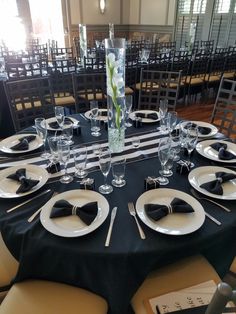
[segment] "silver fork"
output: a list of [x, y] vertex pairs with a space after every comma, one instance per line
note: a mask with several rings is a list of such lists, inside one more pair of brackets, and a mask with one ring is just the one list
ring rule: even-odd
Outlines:
[[200, 200], [205, 200], [214, 204], [218, 206], [228, 212], [231, 212], [231, 210], [224, 206], [210, 199], [204, 197], [200, 197], [197, 192], [193, 189], [190, 189], [190, 190], [194, 197], [195, 197]]
[[[41, 207], [29, 217], [27, 221], [30, 223], [34, 220], [37, 215], [41, 212], [43, 206]], [[54, 192], [51, 198], [58, 194], [58, 192]]]
[[145, 239], [146, 237], [137, 219], [136, 214], [135, 208], [133, 202], [129, 202], [128, 204], [128, 208], [130, 213], [134, 218], [136, 222], [140, 235], [141, 239]]

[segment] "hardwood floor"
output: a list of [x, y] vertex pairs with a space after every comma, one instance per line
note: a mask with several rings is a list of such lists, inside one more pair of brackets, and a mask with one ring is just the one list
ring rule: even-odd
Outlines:
[[214, 104], [201, 104], [197, 103], [199, 104], [195, 104], [184, 106], [177, 106], [176, 109], [179, 118], [182, 118], [188, 120], [194, 120], [198, 121], [210, 122], [211, 116], [213, 110]]

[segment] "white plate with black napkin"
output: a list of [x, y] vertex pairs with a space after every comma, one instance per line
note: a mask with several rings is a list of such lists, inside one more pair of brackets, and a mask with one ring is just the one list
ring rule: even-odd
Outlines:
[[[183, 235], [191, 233], [197, 230], [201, 227], [205, 220], [205, 214], [204, 210], [202, 206], [196, 199], [184, 192], [172, 189], [164, 188], [149, 190], [141, 195], [138, 199], [136, 203], [136, 210], [139, 217], [147, 226], [156, 231], [162, 233], [170, 235]], [[192, 212], [178, 212], [170, 213], [158, 220], [153, 220], [149, 214], [148, 215], [144, 207], [151, 204], [158, 204], [163, 205], [168, 207], [174, 200], [181, 201], [187, 206], [193, 210]]]
[[[26, 165], [22, 165], [11, 167], [5, 169], [0, 171], [0, 197], [3, 198], [17, 198], [25, 196], [34, 192], [41, 188], [47, 181], [48, 179], [48, 175], [47, 171], [43, 168], [35, 165], [27, 164]], [[12, 179], [6, 177], [16, 174], [19, 169], [25, 169], [26, 179], [38, 181], [38, 183], [32, 186], [32, 188], [26, 192], [18, 193], [17, 192], [22, 183], [19, 181]]]
[[201, 121], [186, 121], [186, 124], [184, 123], [182, 124], [185, 125], [189, 124], [187, 123], [192, 123], [190, 124], [198, 126], [198, 137], [201, 138], [206, 138], [211, 137], [217, 134], [218, 130], [215, 126], [209, 123]]
[[0, 142], [0, 150], [5, 153], [14, 154], [18, 154], [32, 151], [37, 149], [43, 145], [43, 140], [37, 135], [33, 133], [31, 134], [28, 133], [24, 134], [20, 134], [14, 135], [5, 139]]
[[[60, 126], [59, 126], [55, 117], [50, 118], [46, 119], [47, 126], [47, 130], [52, 131], [60, 131]], [[70, 122], [74, 124], [75, 127], [78, 123], [78, 120], [74, 119], [76, 118], [70, 117], [65, 117], [63, 128], [67, 128], [68, 127], [67, 124], [68, 123]]]
[[[77, 237], [82, 236], [91, 232], [97, 229], [106, 219], [108, 215], [109, 211], [109, 206], [108, 202], [105, 197], [98, 193], [94, 191], [88, 190], [72, 190], [61, 193], [55, 196], [51, 199], [43, 206], [41, 211], [40, 218], [41, 222], [45, 229], [54, 234], [59, 236], [66, 237]], [[62, 200], [72, 205], [72, 210], [76, 211], [76, 207], [79, 208], [89, 203], [97, 202], [97, 213], [93, 220], [88, 224], [83, 221], [78, 215], [74, 214], [59, 217], [51, 218], [50, 217], [55, 206], [57, 202]]]
[[[219, 140], [207, 140], [205, 141], [199, 142], [196, 146], [196, 151], [201, 155], [209, 159], [217, 162], [228, 163], [235, 163], [236, 161], [236, 144], [227, 141]], [[220, 151], [220, 146], [225, 147], [225, 154], [226, 154], [225, 158], [227, 158], [227, 153], [229, 153], [229, 159], [225, 159], [220, 157], [221, 152]], [[216, 147], [219, 146], [218, 148]]]
[[[193, 188], [205, 195], [214, 198], [225, 200], [236, 200], [236, 172], [230, 169], [222, 167], [214, 166], [202, 166], [204, 167], [199, 167], [192, 170], [188, 175], [188, 179]], [[221, 191], [216, 191], [216, 185], [218, 186], [218, 190], [220, 186], [222, 189], [222, 194], [217, 194]]]
[[154, 123], [160, 121], [159, 113], [157, 111], [151, 110], [139, 110], [137, 111], [132, 111], [134, 112], [130, 113], [129, 118], [134, 121], [135, 120], [140, 117], [141, 118], [143, 123]]
[[[101, 121], [106, 121], [108, 120], [107, 113], [107, 109], [99, 109], [99, 114], [98, 119]], [[92, 111], [90, 110], [86, 112], [84, 113], [86, 114], [84, 114], [87, 119], [91, 119]]]

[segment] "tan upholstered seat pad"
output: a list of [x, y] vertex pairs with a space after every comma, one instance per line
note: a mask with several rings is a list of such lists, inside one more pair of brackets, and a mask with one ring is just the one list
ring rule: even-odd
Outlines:
[[[17, 110], [19, 111], [25, 109], [31, 109], [32, 107], [32, 106], [31, 102], [28, 102], [24, 103], [18, 103], [16, 106]], [[41, 101], [34, 101], [34, 107], [40, 107], [41, 105]]]
[[132, 94], [135, 92], [129, 87], [125, 87], [125, 94], [128, 95]]
[[88, 291], [72, 286], [51, 282], [34, 280], [36, 281], [27, 281], [15, 284], [10, 290], [0, 307], [0, 314], [73, 314], [103, 314], [107, 313], [107, 305], [104, 299]]
[[55, 98], [55, 104], [58, 105], [62, 105], [60, 106], [67, 105], [74, 105], [75, 103], [74, 97], [72, 96], [68, 96], [63, 97]]

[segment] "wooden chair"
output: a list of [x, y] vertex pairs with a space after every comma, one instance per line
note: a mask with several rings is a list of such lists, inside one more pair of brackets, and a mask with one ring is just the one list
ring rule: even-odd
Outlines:
[[73, 89], [74, 97], [76, 105], [76, 112], [84, 112], [90, 109], [90, 101], [97, 100], [100, 108], [107, 108], [106, 85], [106, 77], [105, 73], [93, 73], [85, 73], [77, 74], [73, 73], [72, 75]]
[[3, 301], [0, 307], [0, 314], [11, 314], [15, 313], [20, 314], [63, 314], [67, 313], [72, 314], [83, 314], [87, 313], [100, 314], [106, 314], [108, 307], [106, 301], [101, 297], [81, 288], [75, 287], [60, 283], [38, 280], [30, 280], [14, 284]]
[[235, 138], [236, 132], [236, 81], [229, 80], [224, 78], [222, 78], [219, 88], [216, 100], [212, 114], [211, 119], [211, 123], [218, 127], [219, 131], [224, 133], [226, 136]]
[[170, 110], [175, 110], [179, 92], [179, 88], [181, 80], [181, 72], [161, 71], [157, 71], [143, 70], [142, 68], [141, 73], [140, 87], [139, 94], [138, 109], [149, 109], [158, 110], [159, 106], [160, 100], [164, 99], [168, 99], [168, 106]]
[[34, 124], [34, 119], [37, 117], [41, 117], [48, 118], [54, 116], [54, 99], [51, 90], [50, 90], [48, 78], [36, 78], [32, 79], [13, 81], [9, 81], [5, 82], [5, 89], [12, 118], [15, 130], [18, 131]]

